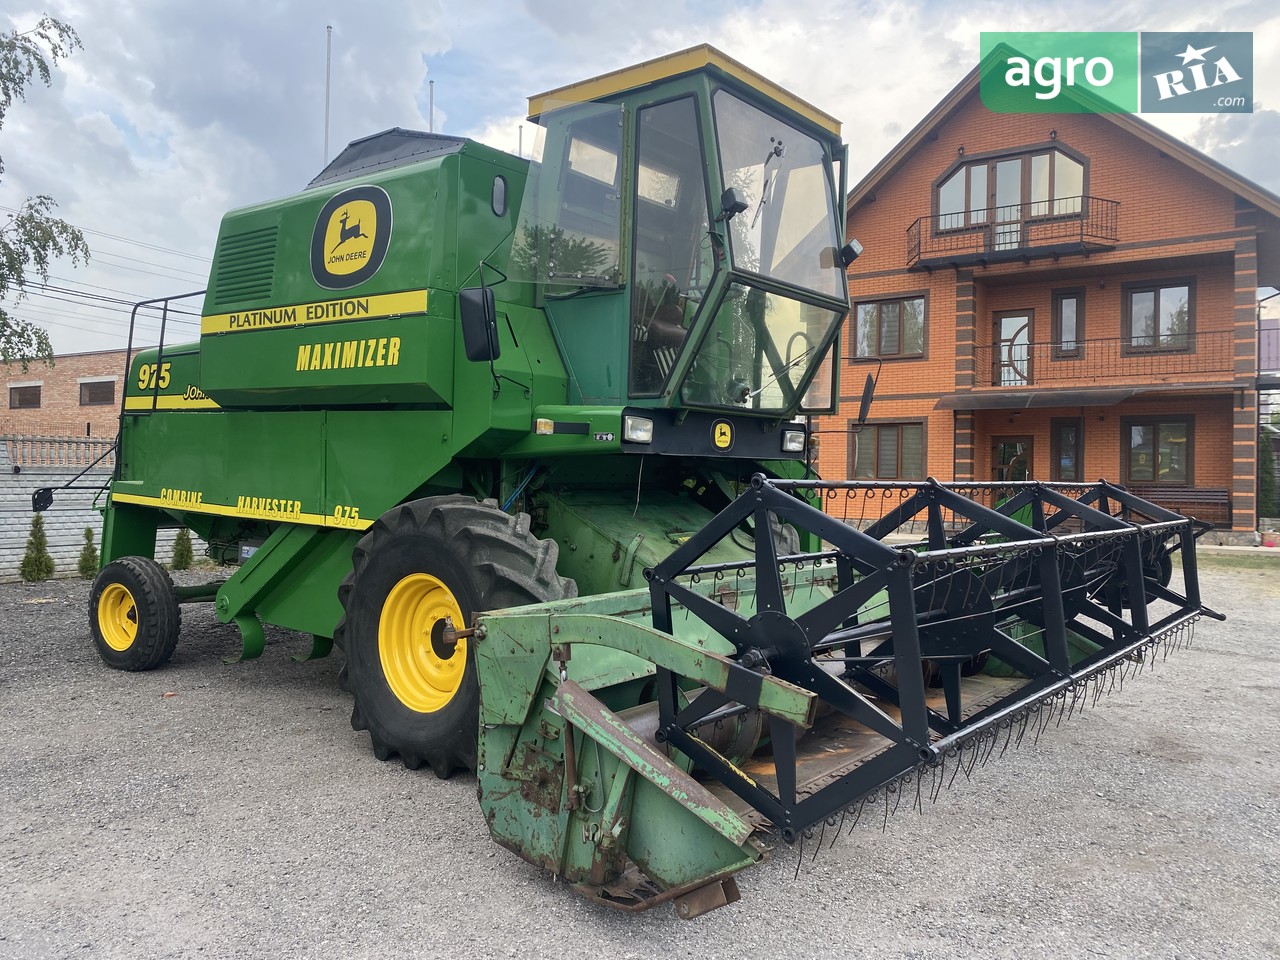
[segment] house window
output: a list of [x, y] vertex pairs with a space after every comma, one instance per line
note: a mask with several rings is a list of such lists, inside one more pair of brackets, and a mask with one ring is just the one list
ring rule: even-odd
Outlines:
[[115, 403], [115, 383], [113, 378], [105, 380], [87, 380], [79, 382], [80, 396], [80, 405], [84, 406], [95, 405], [109, 405]]
[[1054, 148], [968, 161], [944, 178], [936, 187], [937, 229], [941, 231], [993, 225], [995, 248], [1021, 245], [1021, 228], [1015, 225], [1026, 219], [1078, 215], [1082, 212], [1085, 177], [1085, 163], [1059, 149]]
[[1081, 482], [1083, 475], [1083, 419], [1079, 418], [1053, 419], [1051, 423], [1051, 460], [1050, 464], [1051, 480], [1059, 482]]
[[19, 384], [10, 386], [9, 395], [9, 408], [14, 409], [32, 409], [41, 407], [41, 384], [35, 383], [33, 384]]
[[1189, 417], [1179, 418], [1127, 418], [1122, 421], [1122, 436], [1127, 442], [1127, 450], [1124, 454], [1123, 472], [1125, 483], [1191, 485], [1193, 481], [1192, 448], [1194, 419]]
[[1193, 345], [1194, 325], [1194, 282], [1190, 280], [1175, 280], [1158, 283], [1127, 284], [1123, 296], [1123, 345], [1125, 353], [1163, 351], [1190, 351]]
[[925, 297], [913, 297], [858, 304], [854, 324], [855, 355], [859, 357], [923, 357], [925, 336]]
[[1084, 289], [1077, 289], [1053, 291], [1053, 353], [1055, 358], [1072, 359], [1082, 356], [1084, 329]]
[[866, 425], [858, 432], [850, 434], [850, 473], [856, 479], [903, 479], [912, 480], [925, 479], [924, 425], [920, 423]]

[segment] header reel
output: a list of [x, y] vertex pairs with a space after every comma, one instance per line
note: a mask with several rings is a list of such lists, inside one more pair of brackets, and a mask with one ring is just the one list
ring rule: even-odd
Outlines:
[[[835, 825], [872, 796], [894, 793], [932, 772], [936, 791], [948, 764], [967, 766], [1099, 695], [1101, 678], [1141, 664], [1154, 648], [1187, 640], [1200, 615], [1220, 616], [1200, 603], [1194, 544], [1206, 527], [1108, 484], [839, 483], [769, 480], [758, 474], [738, 498], [647, 575], [648, 602], [641, 591], [493, 613], [480, 619], [478, 657], [482, 696], [481, 800], [498, 842], [566, 877], [590, 897], [635, 910], [672, 898], [684, 916], [737, 898], [728, 875], [761, 856], [751, 831], [795, 842], [817, 825]], [[888, 498], [893, 504], [862, 532], [831, 515], [844, 499]], [[778, 556], [777, 520], [818, 535], [826, 546], [820, 552]], [[698, 564], [713, 546], [752, 529], [752, 555], [739, 563]], [[1182, 556], [1180, 591], [1171, 579], [1174, 554]]]

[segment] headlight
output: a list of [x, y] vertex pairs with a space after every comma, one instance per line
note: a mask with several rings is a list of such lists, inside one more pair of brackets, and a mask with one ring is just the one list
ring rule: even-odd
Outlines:
[[790, 453], [799, 453], [805, 451], [806, 441], [806, 435], [804, 431], [798, 430], [784, 430], [782, 433], [782, 451]]
[[537, 418], [534, 423], [534, 434], [541, 436], [549, 436], [554, 434], [554, 421], [546, 418]]
[[647, 418], [629, 415], [624, 417], [623, 424], [623, 436], [626, 441], [638, 443], [651, 443], [653, 438], [653, 421]]

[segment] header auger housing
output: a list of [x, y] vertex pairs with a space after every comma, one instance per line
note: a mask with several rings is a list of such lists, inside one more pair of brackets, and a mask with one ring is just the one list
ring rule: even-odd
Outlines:
[[[760, 832], [795, 840], [875, 792], [972, 756], [979, 745], [1081, 699], [1095, 678], [1188, 631], [1203, 609], [1195, 582], [1194, 524], [1112, 487], [831, 484], [813, 480], [806, 413], [832, 412], [839, 394], [839, 329], [848, 311], [846, 269], [861, 248], [843, 238], [846, 157], [838, 121], [705, 45], [533, 98], [529, 110], [544, 132], [533, 161], [464, 139], [395, 129], [354, 142], [300, 193], [225, 215], [195, 344], [165, 343], [171, 300], [148, 303], [162, 310], [159, 347], [130, 355], [102, 544], [104, 566], [90, 593], [90, 628], [103, 661], [124, 671], [160, 668], [175, 651], [182, 603], [206, 601], [240, 633], [242, 661], [262, 653], [265, 622], [312, 635], [309, 659], [342, 650], [341, 683], [376, 756], [440, 775], [473, 768], [494, 838], [597, 899], [634, 909], [670, 899], [688, 917], [734, 899], [733, 873], [761, 857]], [[218, 582], [176, 589], [155, 558], [158, 528], [190, 527], [229, 572]], [[846, 498], [876, 498], [873, 523], [861, 533], [835, 515]], [[889, 540], [919, 526], [925, 538], [905, 547]], [[1172, 555], [1181, 555], [1184, 587], [1171, 587]]]

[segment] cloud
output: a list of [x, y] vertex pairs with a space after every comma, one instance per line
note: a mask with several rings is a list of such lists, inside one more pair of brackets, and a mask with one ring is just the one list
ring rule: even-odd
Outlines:
[[[0, 151], [8, 168], [0, 185], [0, 205], [13, 207], [29, 193], [51, 193], [68, 220], [91, 229], [96, 265], [81, 272], [58, 266], [54, 274], [140, 298], [199, 287], [208, 263], [154, 248], [210, 255], [221, 215], [230, 208], [289, 194], [303, 186], [323, 165], [325, 25], [334, 26], [329, 155], [351, 140], [393, 126], [427, 129], [427, 82], [435, 80], [435, 129], [514, 151], [528, 96], [706, 41], [841, 120], [850, 150], [850, 182], [856, 182], [973, 67], [981, 30], [1254, 29], [1257, 98], [1280, 105], [1280, 76], [1260, 68], [1280, 61], [1280, 17], [1247, 3], [1207, 10], [1192, 0], [1074, 0], [1052, 5], [980, 0], [960, 6], [935, 0], [862, 0], [838, 5], [826, 0], [654, 0], [642, 6], [630, 0], [520, 0], [379, 2], [358, 7], [332, 0], [182, 4], [153, 0], [111, 4], [50, 0], [50, 9], [79, 30], [85, 47], [58, 69], [51, 89], [33, 88], [28, 102], [12, 109], [0, 134]], [[1274, 110], [1239, 116], [1148, 118], [1275, 191], [1280, 187], [1267, 159], [1280, 153]], [[122, 316], [35, 301], [60, 350], [101, 348], [121, 343]], [[18, 0], [11, 21], [30, 25], [44, 8], [33, 0]]]
[[1188, 142], [1241, 175], [1280, 195], [1280, 172], [1276, 165], [1276, 157], [1280, 155], [1280, 110], [1256, 108], [1252, 114], [1221, 114], [1203, 118]]

